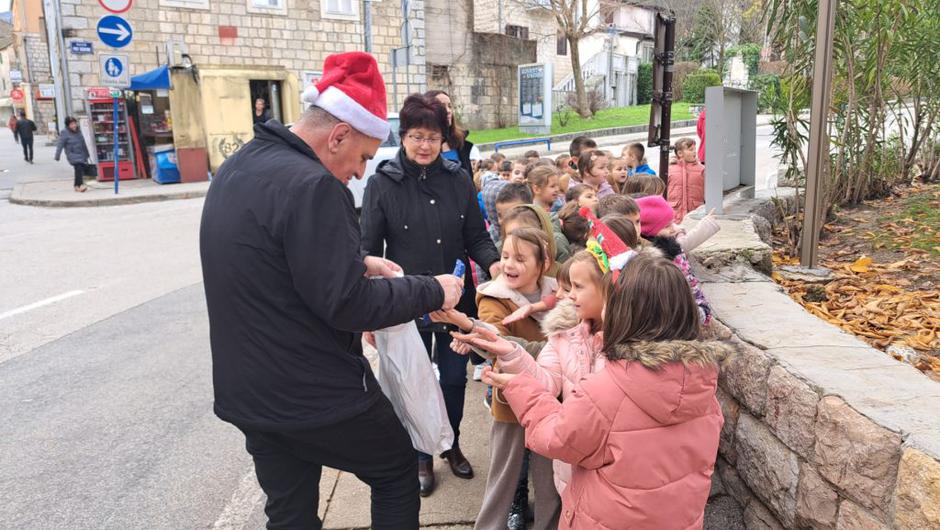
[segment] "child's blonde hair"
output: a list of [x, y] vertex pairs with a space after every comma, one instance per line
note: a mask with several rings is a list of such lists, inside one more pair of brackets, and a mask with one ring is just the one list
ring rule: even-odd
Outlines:
[[695, 139], [688, 137], [684, 137], [677, 140], [674, 145], [674, 153], [678, 156], [680, 150], [684, 150], [688, 148], [693, 147], [696, 145]]
[[558, 172], [554, 165], [537, 164], [530, 167], [527, 171], [526, 176], [526, 180], [535, 195], [536, 188], [545, 188], [548, 184], [553, 176], [558, 178]]
[[616, 178], [613, 172], [614, 168], [617, 164], [626, 164], [625, 158], [619, 157], [615, 157], [611, 156], [609, 159], [608, 168], [609, 172], [607, 176], [608, 182], [617, 194], [622, 193], [621, 186], [620, 182], [616, 181]]
[[624, 184], [622, 192], [635, 198], [643, 196], [658, 195], [662, 195], [666, 189], [666, 185], [660, 177], [646, 173], [639, 173], [628, 177]]

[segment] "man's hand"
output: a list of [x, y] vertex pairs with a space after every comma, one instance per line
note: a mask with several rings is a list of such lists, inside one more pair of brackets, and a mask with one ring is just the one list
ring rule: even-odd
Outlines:
[[502, 265], [500, 261], [496, 261], [489, 267], [490, 279], [494, 279], [501, 274], [502, 270]]
[[463, 280], [450, 274], [436, 276], [435, 278], [443, 290], [444, 294], [444, 302], [441, 309], [445, 311], [455, 308], [459, 302], [463, 291]]
[[491, 367], [488, 366], [483, 368], [482, 382], [498, 389], [504, 389], [512, 379], [516, 377], [518, 374], [503, 373], [497, 372]]
[[392, 261], [382, 258], [374, 256], [366, 256], [363, 261], [367, 269], [365, 275], [368, 277], [372, 277], [379, 276], [385, 278], [396, 278], [402, 271], [401, 267]]
[[498, 356], [503, 356], [507, 355], [515, 350], [516, 344], [501, 337], [495, 332], [483, 326], [477, 326], [471, 334], [466, 334], [453, 332], [451, 334], [454, 339], [464, 342], [488, 352], [492, 353]]

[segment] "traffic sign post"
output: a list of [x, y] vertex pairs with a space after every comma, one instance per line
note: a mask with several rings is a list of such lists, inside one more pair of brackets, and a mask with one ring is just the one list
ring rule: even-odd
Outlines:
[[130, 23], [125, 19], [116, 15], [108, 15], [99, 19], [97, 26], [97, 34], [100, 41], [106, 45], [115, 48], [121, 48], [130, 44], [133, 38], [133, 29]]
[[[129, 87], [129, 63], [127, 55], [101, 54], [99, 58], [100, 68], [100, 77], [102, 84], [112, 87], [111, 95], [113, 102], [112, 124], [113, 132], [113, 167], [114, 193], [119, 194], [120, 165], [119, 122], [121, 89]], [[117, 15], [127, 12], [133, 4], [133, 0], [98, 0], [99, 5], [106, 11], [113, 14], [104, 16], [98, 21], [96, 30], [99, 40], [104, 44], [112, 48], [119, 49], [129, 45], [133, 39], [133, 27], [126, 19]], [[133, 149], [130, 122], [128, 118], [125, 123], [129, 151]]]

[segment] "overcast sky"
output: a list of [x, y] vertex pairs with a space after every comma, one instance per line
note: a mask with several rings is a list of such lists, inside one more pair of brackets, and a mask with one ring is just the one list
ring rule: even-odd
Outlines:
[[0, 12], [5, 12], [10, 10], [11, 0], [0, 0]]

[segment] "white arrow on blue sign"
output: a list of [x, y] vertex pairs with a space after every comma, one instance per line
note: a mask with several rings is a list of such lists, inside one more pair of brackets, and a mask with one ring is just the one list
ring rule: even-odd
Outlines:
[[121, 48], [130, 44], [133, 38], [133, 30], [131, 25], [128, 21], [121, 17], [116, 15], [103, 16], [98, 22], [97, 27], [97, 33], [99, 38], [104, 44], [113, 48]]

